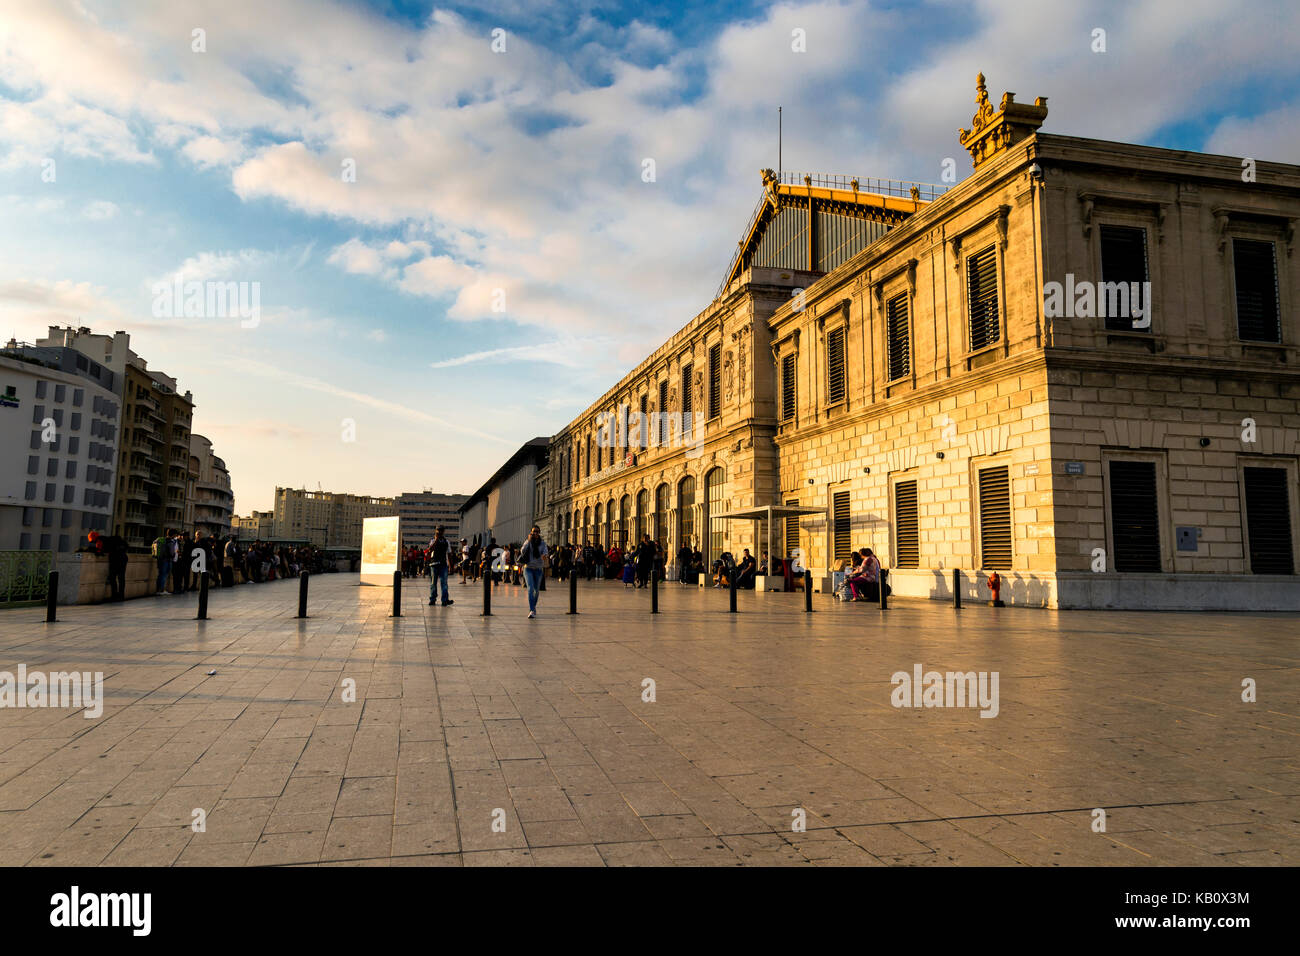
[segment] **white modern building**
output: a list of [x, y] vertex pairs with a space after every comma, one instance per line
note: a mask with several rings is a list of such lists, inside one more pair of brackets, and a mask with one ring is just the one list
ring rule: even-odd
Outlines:
[[522, 542], [535, 520], [536, 474], [548, 463], [550, 438], [538, 437], [526, 443], [476, 492], [461, 507], [460, 535], [474, 542], [484, 544], [494, 538], [501, 544]]
[[214, 454], [211, 441], [203, 435], [192, 433], [190, 437], [189, 492], [187, 499], [187, 527], [203, 530], [207, 534], [221, 538], [230, 534], [232, 529], [233, 497], [229, 473], [224, 460]]
[[32, 346], [11, 341], [0, 353], [0, 446], [7, 451], [0, 459], [0, 550], [76, 551], [91, 530], [108, 533], [112, 517], [114, 478], [118, 452], [121, 401], [118, 395], [118, 377], [111, 369], [71, 348]]

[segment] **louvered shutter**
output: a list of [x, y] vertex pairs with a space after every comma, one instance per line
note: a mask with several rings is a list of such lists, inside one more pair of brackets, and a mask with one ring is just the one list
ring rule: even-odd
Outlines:
[[1000, 334], [999, 305], [997, 286], [997, 271], [995, 247], [990, 246], [986, 249], [967, 258], [968, 306], [970, 329], [970, 347], [973, 352], [997, 342]]
[[898, 481], [895, 485], [894, 517], [895, 531], [895, 566], [901, 568], [919, 568], [919, 529], [917, 495], [917, 481]]
[[721, 345], [715, 345], [710, 348], [708, 357], [709, 373], [709, 398], [708, 415], [710, 419], [719, 417], [721, 409]]
[[908, 315], [908, 299], [906, 294], [900, 294], [889, 300], [886, 310], [888, 378], [891, 381], [910, 375], [910, 341]]
[[834, 492], [833, 499], [833, 521], [834, 557], [836, 561], [849, 557], [852, 552], [850, 504], [850, 491]]
[[[785, 518], [785, 556], [792, 556], [799, 545], [800, 535], [799, 518], [795, 516]], [[798, 506], [798, 499], [791, 499], [786, 501], [786, 505]]]
[[979, 475], [980, 530], [982, 567], [993, 570], [1010, 570], [1012, 563], [1012, 530], [1010, 506], [1010, 492], [1008, 468], [1004, 466], [980, 470]]
[[1119, 572], [1158, 572], [1162, 571], [1155, 463], [1117, 460], [1109, 462], [1114, 569]]
[[659, 400], [658, 404], [659, 422], [659, 446], [666, 446], [668, 439], [668, 411], [667, 407], [668, 395], [668, 382], [664, 380], [659, 382]]
[[783, 357], [782, 364], [782, 391], [781, 420], [785, 422], [794, 420], [796, 408], [796, 355], [792, 353]]
[[1257, 574], [1295, 574], [1292, 538], [1289, 495], [1286, 468], [1246, 467], [1244, 471], [1247, 534], [1249, 539], [1250, 571]]
[[827, 364], [828, 386], [827, 400], [829, 404], [834, 404], [844, 401], [846, 389], [845, 380], [845, 330], [841, 328], [833, 331], [827, 336]]
[[1233, 239], [1233, 251], [1236, 294], [1238, 337], [1243, 341], [1280, 342], [1278, 284], [1274, 243], [1265, 241]]

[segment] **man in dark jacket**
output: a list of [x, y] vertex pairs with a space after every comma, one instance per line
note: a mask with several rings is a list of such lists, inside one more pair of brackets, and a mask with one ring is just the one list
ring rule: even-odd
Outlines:
[[642, 588], [646, 587], [649, 576], [653, 568], [654, 561], [657, 553], [657, 549], [651, 539], [649, 534], [644, 534], [642, 540], [636, 549], [635, 556], [636, 570], [635, 574], [637, 587]]
[[450, 542], [446, 539], [444, 526], [438, 525], [434, 537], [429, 543], [430, 586], [429, 605], [434, 605], [439, 584], [441, 584], [442, 597], [441, 604], [447, 607], [455, 602], [449, 598], [448, 577]]
[[108, 558], [109, 580], [112, 601], [125, 601], [125, 573], [128, 561], [127, 543], [121, 536], [114, 534], [101, 539]]

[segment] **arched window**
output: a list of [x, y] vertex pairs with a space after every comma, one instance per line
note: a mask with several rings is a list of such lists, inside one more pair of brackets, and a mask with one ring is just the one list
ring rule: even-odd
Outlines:
[[591, 532], [591, 510], [589, 506], [583, 508], [582, 536], [584, 540], [581, 543], [585, 544], [589, 540]]
[[629, 546], [628, 533], [630, 529], [629, 524], [629, 513], [631, 509], [631, 496], [624, 494], [620, 501], [617, 532], [620, 540], [621, 546], [625, 549]]
[[720, 556], [724, 549], [725, 531], [725, 521], [721, 517], [723, 510], [723, 492], [725, 473], [722, 467], [715, 467], [705, 476], [705, 488], [702, 531], [705, 536], [706, 558], [706, 566], [711, 566], [711, 562]]
[[678, 531], [676, 544], [677, 548], [694, 545], [696, 532], [694, 518], [694, 510], [696, 487], [696, 479], [692, 476], [687, 476], [680, 481], [678, 491]]
[[603, 515], [603, 505], [599, 502], [595, 505], [594, 518], [594, 526], [592, 532], [597, 546], [602, 546], [603, 543], [601, 537], [602, 533]]
[[655, 501], [651, 534], [655, 541], [666, 549], [669, 547], [666, 539], [668, 531], [667, 522], [669, 507], [669, 487], [667, 483], [662, 483], [657, 488], [655, 494]]
[[638, 545], [645, 534], [649, 532], [648, 514], [649, 510], [649, 490], [642, 489], [638, 492], [635, 522], [635, 538]]
[[615, 501], [611, 498], [608, 503], [606, 510], [605, 548], [608, 549], [618, 543], [615, 536]]

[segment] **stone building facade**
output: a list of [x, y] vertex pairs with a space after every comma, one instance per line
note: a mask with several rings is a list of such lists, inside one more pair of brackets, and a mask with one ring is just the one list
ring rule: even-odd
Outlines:
[[[883, 183], [763, 175], [766, 195], [714, 302], [553, 439], [550, 493], [555, 539], [618, 541], [647, 529], [675, 549], [688, 539], [708, 555], [755, 545], [755, 527], [718, 518], [748, 505], [793, 504], [822, 510], [777, 530], [781, 546], [822, 577], [858, 547], [874, 548], [899, 594], [951, 599], [954, 574], [967, 599], [988, 598], [987, 577], [997, 571], [1007, 603], [1051, 607], [1300, 608], [1296, 563], [1300, 529], [1300, 322], [1300, 260], [1292, 254], [1300, 203], [1300, 167], [1041, 133], [1047, 101], [991, 103], [980, 76], [972, 128], [961, 133], [975, 173], [947, 192]], [[623, 409], [707, 413], [696, 447], [601, 448], [600, 436]], [[834, 218], [875, 225], [846, 233]]]

